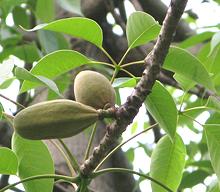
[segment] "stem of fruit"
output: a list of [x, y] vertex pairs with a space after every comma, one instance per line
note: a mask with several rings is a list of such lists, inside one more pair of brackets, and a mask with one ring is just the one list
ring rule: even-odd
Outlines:
[[80, 168], [78, 163], [76, 159], [70, 151], [68, 147], [66, 145], [62, 140], [63, 139], [58, 139], [58, 140], [66, 152], [71, 162], [71, 164], [74, 169], [77, 173], [80, 173]]
[[97, 171], [110, 156], [124, 145], [133, 139], [142, 134], [148, 131], [158, 125], [158, 123], [155, 123], [157, 124], [152, 124], [154, 125], [150, 126], [144, 130], [134, 135], [128, 139], [117, 146], [104, 157], [104, 158], [97, 166], [94, 170], [95, 171]]
[[8, 189], [10, 189], [19, 184], [34, 180], [41, 179], [59, 179], [73, 183], [78, 183], [79, 181], [79, 176], [75, 177], [70, 177], [62, 175], [44, 174], [46, 175], [41, 175], [33, 176], [23, 179], [15, 183], [9, 185], [1, 189], [0, 192], [3, 192], [7, 190]]
[[26, 107], [19, 103], [15, 101], [14, 101], [7, 97], [1, 94], [0, 93], [0, 97], [1, 97], [9, 101], [19, 107], [23, 109], [27, 108]]
[[73, 168], [71, 163], [69, 159], [63, 150], [55, 141], [51, 140], [49, 140], [60, 152], [64, 158], [66, 162], [72, 176], [76, 175], [75, 174], [74, 168]]
[[106, 168], [108, 169], [103, 169], [99, 171], [95, 172], [92, 174], [92, 178], [94, 178], [103, 174], [108, 173], [115, 172], [124, 173], [128, 173], [137, 175], [141, 177], [143, 177], [155, 183], [163, 188], [169, 192], [173, 192], [173, 191], [162, 183], [145, 174], [140, 173], [129, 169], [121, 168]]
[[91, 135], [88, 143], [85, 155], [84, 160], [85, 161], [89, 156], [90, 150], [92, 145], [92, 141], [93, 142], [97, 127], [97, 123], [95, 123], [93, 127]]

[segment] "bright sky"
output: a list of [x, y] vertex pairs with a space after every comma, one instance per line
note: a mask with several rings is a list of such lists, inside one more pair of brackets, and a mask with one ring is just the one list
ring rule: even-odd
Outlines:
[[[198, 14], [199, 18], [197, 21], [196, 25], [191, 25], [192, 28], [202, 28], [200, 27], [215, 25], [219, 23], [220, 13], [220, 8], [217, 4], [212, 1], [212, 3], [202, 3], [201, 4], [202, 0], [189, 0], [188, 4], [187, 9], [191, 9]], [[135, 150], [135, 159], [133, 164], [136, 171], [141, 170], [146, 173], [149, 172], [150, 159], [144, 152], [140, 147]], [[153, 147], [153, 134], [151, 130], [145, 134], [143, 134], [136, 139], [125, 145], [123, 148], [124, 152], [131, 147], [135, 147], [138, 146], [137, 141], [146, 144], [151, 147]], [[201, 138], [201, 134], [197, 135], [193, 132], [188, 129], [184, 128], [179, 128], [178, 133], [182, 136], [185, 143], [187, 144], [191, 141], [195, 141], [198, 142]], [[1, 94], [5, 95], [15, 101], [19, 90], [19, 85], [18, 81], [14, 81], [13, 85], [8, 88], [9, 89], [1, 90], [0, 91]], [[145, 109], [142, 107], [138, 115], [133, 122], [138, 122], [138, 126], [137, 131], [142, 131], [144, 121], [147, 117], [145, 114]], [[2, 103], [4, 108], [6, 112], [10, 113], [15, 111], [16, 107], [11, 103], [1, 98], [0, 97], [0, 102]], [[204, 184], [199, 184], [191, 189], [187, 189], [183, 192], [205, 192], [206, 189]], [[140, 185], [143, 192], [146, 191], [150, 192], [150, 183], [147, 181], [143, 181]], [[127, 88], [122, 90], [121, 94], [123, 103], [132, 90]], [[128, 14], [132, 13], [134, 10], [132, 6], [128, 0], [126, 0], [126, 6]], [[130, 126], [123, 135], [124, 139], [131, 137], [131, 128]], [[197, 120], [203, 123], [208, 116], [204, 114], [197, 119]], [[15, 64], [20, 66], [24, 63], [17, 58], [13, 57]], [[116, 25], [114, 29], [115, 33], [121, 34], [122, 32], [119, 26]], [[209, 185], [213, 181], [213, 177], [210, 177], [205, 180], [205, 184]], [[12, 18], [10, 15], [7, 20], [8, 24], [12, 24]], [[111, 16], [112, 15], [108, 15], [108, 22], [114, 22]], [[167, 4], [169, 4], [170, 0], [162, 0]], [[13, 182], [16, 180], [12, 177], [11, 181]], [[183, 94], [179, 91], [175, 94]], [[199, 153], [197, 157], [199, 160]], [[1, 84], [1, 78], [0, 81]]]

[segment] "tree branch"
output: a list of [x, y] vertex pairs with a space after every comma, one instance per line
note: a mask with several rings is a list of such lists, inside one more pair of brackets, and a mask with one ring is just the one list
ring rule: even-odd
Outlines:
[[137, 114], [142, 104], [146, 98], [150, 93], [153, 86], [160, 72], [161, 67], [164, 61], [167, 54], [175, 31], [178, 23], [187, 3], [187, 0], [172, 0], [168, 10], [160, 33], [156, 43], [152, 51], [145, 59], [146, 67], [140, 80], [130, 96], [128, 97], [126, 102], [119, 108], [116, 114], [116, 120], [111, 124], [107, 126], [107, 131], [99, 146], [95, 148], [92, 155], [84, 163], [81, 167], [81, 173], [86, 176], [92, 173], [92, 172], [98, 164], [103, 158], [106, 154], [110, 150], [112, 146], [126, 129], [127, 126], [132, 122], [134, 118]]

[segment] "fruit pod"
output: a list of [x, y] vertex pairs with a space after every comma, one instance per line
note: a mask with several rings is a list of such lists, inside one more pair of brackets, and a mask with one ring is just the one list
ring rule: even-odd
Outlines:
[[96, 109], [103, 109], [106, 105], [110, 105], [108, 106], [111, 107], [115, 105], [115, 92], [111, 84], [107, 78], [101, 74], [97, 72], [87, 70], [81, 72], [76, 76], [74, 84], [74, 92], [76, 101], [95, 108]]
[[33, 105], [24, 109], [15, 116], [14, 121], [14, 126], [15, 130], [18, 134], [24, 138], [29, 139], [36, 140], [49, 139], [70, 137], [75, 135], [81, 132], [88, 127], [97, 121], [98, 117], [98, 112], [93, 108], [74, 101], [63, 99], [58, 100], [48, 101]]

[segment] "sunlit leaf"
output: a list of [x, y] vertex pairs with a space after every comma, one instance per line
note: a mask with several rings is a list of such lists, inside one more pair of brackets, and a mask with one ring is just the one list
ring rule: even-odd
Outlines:
[[213, 96], [210, 96], [208, 99], [207, 104], [206, 102], [206, 107], [213, 109], [219, 112], [220, 112], [220, 101], [217, 97]]
[[207, 192], [220, 192], [220, 190], [218, 182], [215, 182], [211, 185], [213, 186], [210, 186]]
[[63, 33], [68, 34], [75, 37], [81, 38], [94, 44], [98, 47], [102, 47], [103, 37], [102, 30], [98, 24], [93, 20], [87, 18], [79, 17], [74, 17], [72, 18], [62, 19], [46, 24], [42, 24], [38, 25], [32, 29], [26, 31], [35, 31], [41, 29], [52, 31], [59, 32]]
[[209, 173], [208, 172], [201, 169], [197, 169], [199, 170], [196, 170], [192, 172], [185, 172], [185, 174], [183, 174], [183, 177], [180, 185], [180, 189], [189, 188], [191, 188], [200, 183], [203, 183], [204, 179], [209, 176]]
[[116, 88], [133, 87], [136, 85], [137, 82], [137, 79], [131, 78], [123, 77], [121, 78], [116, 78], [113, 83], [112, 86]]
[[58, 90], [56, 83], [51, 80], [45, 77], [37, 75], [34, 75], [32, 74], [28, 71], [26, 69], [17, 67], [15, 70], [15, 74], [18, 79], [26, 80], [28, 82], [32, 82], [45, 85], [50, 89], [56, 93], [57, 95], [62, 97], [62, 96], [59, 91], [59, 88]]
[[36, 12], [35, 12], [38, 19], [42, 22], [49, 22], [53, 20], [55, 16], [55, 9], [54, 0], [37, 0], [36, 7]]
[[5, 60], [1, 65], [0, 63], [0, 80], [3, 80], [9, 77], [14, 67], [14, 63], [13, 59], [9, 59]]
[[5, 81], [0, 84], [0, 89], [5, 89], [9, 87], [16, 78], [14, 77], [10, 77], [12, 78], [7, 78]]
[[[185, 146], [181, 138], [177, 133], [175, 137], [173, 141], [173, 143], [168, 136], [165, 136], [158, 142], [156, 147], [153, 152], [151, 157], [150, 174], [151, 177], [159, 181], [174, 191], [178, 191], [177, 190], [182, 178], [182, 173], [185, 165], [185, 161], [186, 151]], [[153, 192], [167, 192], [165, 189], [152, 182], [151, 184]]]
[[4, 147], [0, 147], [0, 174], [15, 175], [17, 173], [18, 165], [18, 161], [16, 156], [14, 152], [8, 148]]
[[177, 111], [176, 106], [172, 97], [169, 93], [163, 86], [161, 83], [158, 82], [157, 81], [153, 87], [152, 92], [150, 93], [145, 101], [145, 104], [147, 109], [154, 118], [159, 124], [160, 127], [165, 130], [170, 137], [170, 138], [174, 138], [176, 132], [177, 122]]
[[147, 43], [151, 40], [155, 39], [158, 35], [160, 30], [160, 25], [155, 21], [153, 17], [146, 13], [138, 11], [131, 14], [128, 19], [126, 28], [128, 44], [129, 48], [133, 48]]
[[185, 40], [180, 43], [179, 46], [179, 47], [184, 48], [192, 47], [193, 46], [199, 43], [201, 43], [211, 38], [213, 34], [213, 32], [207, 31], [205, 32], [191, 36]]
[[51, 52], [63, 49], [69, 49], [69, 46], [67, 41], [63, 35], [59, 33], [50, 31], [40, 30], [37, 33], [38, 38], [42, 48], [46, 54], [51, 53]]
[[174, 78], [180, 85], [183, 90], [186, 91], [190, 90], [191, 88], [195, 86], [196, 82], [192, 81], [193, 80], [188, 79], [183, 76], [176, 73], [177, 74], [174, 74], [173, 78], [174, 76]]
[[194, 56], [187, 51], [183, 49], [175, 47], [171, 47], [173, 48], [170, 48], [169, 52], [165, 60], [163, 67], [164, 68], [168, 70], [172, 71], [190, 80], [194, 81], [199, 84], [203, 85], [207, 88], [213, 90], [214, 90], [214, 87], [211, 78], [209, 74], [201, 62]]
[[216, 124], [208, 124], [204, 126], [205, 130], [206, 137], [207, 139], [208, 148], [212, 165], [215, 172], [217, 176], [219, 181], [220, 181], [220, 163], [219, 159], [220, 153], [220, 125]]
[[213, 50], [219, 45], [220, 41], [220, 32], [218, 32], [214, 34], [211, 40], [211, 49], [209, 54], [212, 54]]
[[[53, 174], [55, 173], [53, 160], [45, 144], [41, 141], [36, 141], [24, 139], [19, 136], [15, 133], [13, 136], [12, 141], [12, 148], [13, 150], [16, 154], [18, 158], [18, 165], [19, 163], [18, 172], [18, 176], [22, 179], [32, 176], [46, 174]], [[42, 179], [40, 180], [34, 180], [24, 183], [23, 184], [26, 192], [51, 192], [53, 188], [54, 180], [52, 179]]]
[[[60, 50], [47, 55], [37, 62], [37, 63], [30, 72], [34, 75], [41, 76], [45, 77], [49, 79], [53, 79], [58, 76], [70, 70], [80, 66], [84, 64], [88, 64], [91, 62], [88, 58], [81, 54], [75, 51], [67, 50]], [[21, 92], [24, 92], [31, 89], [39, 86], [39, 83], [36, 82], [24, 81], [21, 88]]]

